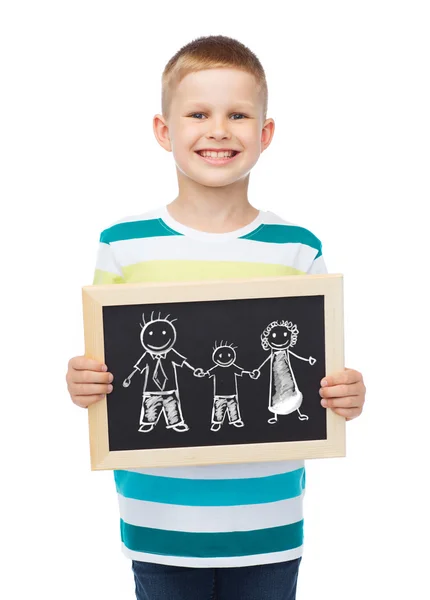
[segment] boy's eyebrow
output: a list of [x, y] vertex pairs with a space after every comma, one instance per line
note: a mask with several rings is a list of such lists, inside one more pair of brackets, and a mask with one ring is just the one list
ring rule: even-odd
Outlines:
[[[201, 101], [195, 100], [197, 101], [189, 100], [185, 105], [185, 109], [196, 108], [196, 107], [200, 108], [205, 107], [213, 107], [214, 105], [209, 102]], [[254, 103], [250, 101], [236, 101], [238, 102], [234, 102], [233, 106], [237, 108], [242, 107], [254, 108]]]

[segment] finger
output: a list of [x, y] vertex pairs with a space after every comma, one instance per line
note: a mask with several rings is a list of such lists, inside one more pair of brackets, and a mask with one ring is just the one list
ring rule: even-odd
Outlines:
[[325, 376], [321, 383], [321, 387], [338, 385], [347, 384], [345, 385], [356, 383], [362, 381], [362, 374], [356, 370], [350, 369], [345, 368], [344, 370], [333, 373]]
[[339, 415], [344, 417], [349, 421], [361, 415], [362, 409], [360, 408], [347, 409], [345, 408], [337, 408], [332, 411]]
[[88, 408], [88, 406], [100, 401], [106, 397], [105, 394], [95, 394], [97, 395], [83, 396], [72, 396], [72, 400], [74, 404], [82, 408]]
[[107, 385], [103, 384], [74, 384], [72, 390], [72, 396], [89, 396], [94, 395], [107, 394], [111, 392], [113, 388], [112, 384]]
[[361, 407], [363, 405], [359, 401], [357, 396], [345, 396], [347, 397], [335, 398], [328, 398], [330, 399], [325, 398], [321, 400], [321, 405], [327, 408], [344, 408], [348, 409], [357, 408]]
[[69, 365], [72, 369], [79, 370], [102, 371], [107, 371], [107, 367], [104, 363], [88, 358], [85, 356], [79, 356], [73, 358], [69, 361]]
[[360, 383], [345, 385], [347, 384], [339, 384], [332, 387], [328, 387], [320, 388], [319, 392], [322, 398], [330, 398], [352, 396], [358, 396], [363, 394], [363, 388]]
[[107, 372], [85, 371], [74, 371], [71, 380], [72, 384], [79, 384], [83, 383], [94, 384], [107, 384], [112, 383], [113, 379], [113, 375]]

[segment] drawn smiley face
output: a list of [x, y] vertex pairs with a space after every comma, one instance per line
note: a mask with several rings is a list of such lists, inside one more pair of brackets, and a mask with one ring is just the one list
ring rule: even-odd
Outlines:
[[169, 321], [162, 319], [148, 322], [141, 332], [141, 341], [144, 348], [154, 354], [163, 353], [169, 350], [174, 346], [176, 339], [176, 331], [173, 325]]
[[285, 349], [289, 347], [291, 343], [291, 332], [284, 326], [275, 326], [270, 332], [267, 338], [267, 341], [270, 347], [275, 350], [280, 350]]
[[219, 346], [214, 352], [212, 356], [214, 363], [222, 367], [226, 367], [230, 366], [234, 363], [236, 359], [236, 355], [235, 351], [232, 347], [228, 346]]

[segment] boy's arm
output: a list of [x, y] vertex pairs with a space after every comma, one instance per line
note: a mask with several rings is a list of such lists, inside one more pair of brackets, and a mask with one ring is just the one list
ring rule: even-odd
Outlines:
[[[366, 388], [364, 384], [362, 373], [353, 369], [346, 368], [342, 370], [325, 377], [321, 382], [320, 394], [322, 407], [330, 408], [336, 413], [344, 417], [347, 421], [359, 416], [362, 412], [365, 400]], [[328, 272], [323, 258], [321, 245], [307, 274], [325, 274]]]
[[124, 283], [126, 282], [121, 268], [115, 256], [114, 250], [110, 241], [110, 229], [106, 229], [100, 235], [93, 281], [93, 285]]
[[[84, 355], [70, 359], [66, 376], [68, 391], [73, 402], [78, 406], [87, 408], [91, 404], [99, 401], [112, 391], [113, 374], [107, 371], [107, 365], [90, 359]], [[109, 229], [103, 232], [100, 236], [92, 285], [115, 283], [126, 283], [120, 267], [115, 258], [113, 250], [109, 242]]]
[[312, 263], [310, 267], [307, 272], [307, 274], [327, 274], [327, 269], [324, 258], [322, 252], [322, 245], [320, 241], [316, 239], [316, 244], [317, 248], [315, 248], [315, 255]]

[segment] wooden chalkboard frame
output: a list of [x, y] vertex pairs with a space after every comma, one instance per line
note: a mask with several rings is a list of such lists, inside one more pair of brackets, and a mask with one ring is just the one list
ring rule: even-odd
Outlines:
[[[82, 287], [85, 346], [85, 356], [101, 362], [105, 362], [103, 330], [103, 307], [116, 305], [186, 302], [237, 299], [323, 295], [324, 301], [325, 354], [327, 374], [341, 370], [344, 366], [343, 276], [339, 274], [304, 275], [263, 278], [219, 280], [213, 281], [91, 285]], [[170, 448], [109, 451], [107, 402], [106, 397], [88, 408], [91, 470], [120, 469], [189, 465], [197, 465], [338, 457], [345, 457], [345, 419], [327, 408], [327, 440], [318, 440]]]

